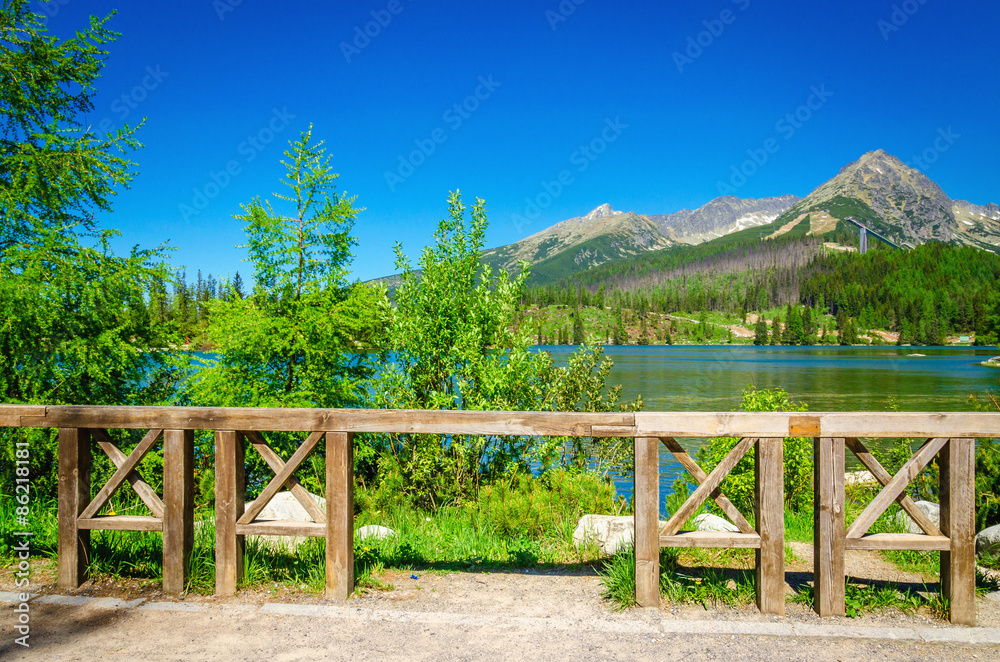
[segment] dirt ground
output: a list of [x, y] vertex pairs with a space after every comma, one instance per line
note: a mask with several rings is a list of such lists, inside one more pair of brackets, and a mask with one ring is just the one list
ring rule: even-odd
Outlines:
[[[788, 604], [785, 618], [761, 616], [753, 606], [734, 608], [663, 604], [659, 610], [635, 609], [617, 613], [602, 596], [600, 580], [593, 572], [457, 572], [393, 570], [381, 577], [393, 589], [373, 591], [337, 606], [312, 593], [287, 586], [264, 587], [229, 598], [192, 594], [177, 602], [164, 599], [156, 582], [106, 579], [86, 584], [74, 594], [146, 600], [145, 606], [123, 609], [33, 603], [30, 650], [15, 645], [10, 606], [0, 621], [0, 660], [295, 660], [304, 659], [523, 660], [633, 659], [746, 660], [1000, 660], [1000, 646], [978, 644], [899, 640], [901, 632], [915, 630], [936, 633], [970, 632], [969, 628], [955, 628], [928, 613], [906, 614], [892, 611], [853, 619], [821, 619], [801, 605]], [[873, 552], [848, 552], [847, 571], [853, 576], [922, 587], [926, 578], [903, 573]], [[794, 544], [798, 560], [789, 565], [786, 577], [790, 584], [810, 579], [811, 546]], [[1000, 627], [1000, 604], [984, 597], [978, 601], [978, 629]], [[33, 575], [36, 590], [54, 593], [52, 563], [41, 561]], [[843, 635], [810, 633], [810, 626], [851, 626]], [[11, 569], [0, 571], [0, 591], [14, 591]], [[767, 632], [792, 625], [801, 636], [762, 636]], [[927, 583], [928, 590], [937, 590], [937, 581]]]

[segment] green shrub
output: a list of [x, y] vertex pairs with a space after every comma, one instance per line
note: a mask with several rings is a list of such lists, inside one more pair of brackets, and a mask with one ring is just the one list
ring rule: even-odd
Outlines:
[[[786, 507], [794, 512], [801, 512], [810, 508], [812, 499], [813, 445], [809, 438], [789, 438], [784, 440], [784, 495]], [[722, 482], [722, 490], [733, 503], [744, 513], [752, 512], [754, 508], [755, 474], [755, 455], [751, 449]], [[779, 388], [761, 390], [751, 386], [743, 391], [743, 400], [740, 409], [747, 412], [800, 412], [808, 409], [805, 404], [791, 401], [785, 391]], [[740, 439], [729, 437], [721, 437], [713, 439], [699, 450], [698, 458], [704, 469], [709, 472], [722, 461]]]

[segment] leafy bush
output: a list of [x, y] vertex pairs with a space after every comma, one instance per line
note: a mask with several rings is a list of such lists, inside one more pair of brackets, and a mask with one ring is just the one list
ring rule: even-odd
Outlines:
[[[786, 507], [795, 513], [811, 508], [812, 491], [811, 486], [813, 467], [813, 442], [807, 438], [787, 438], [784, 443], [784, 495]], [[750, 450], [722, 482], [722, 490], [743, 513], [754, 511], [755, 463], [754, 454]], [[807, 410], [806, 404], [791, 401], [787, 393], [780, 388], [760, 390], [752, 386], [743, 391], [743, 400], [740, 410], [750, 412], [798, 412]], [[698, 451], [699, 463], [709, 472], [722, 461], [740, 439], [729, 437], [721, 437], [713, 439]]]

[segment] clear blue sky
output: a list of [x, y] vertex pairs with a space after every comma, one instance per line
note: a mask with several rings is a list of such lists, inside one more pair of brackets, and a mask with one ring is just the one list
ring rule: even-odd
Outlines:
[[[956, 200], [997, 201], [1000, 79], [999, 4], [932, 0], [815, 0], [811, 2], [732, 0], [687, 3], [550, 0], [515, 2], [384, 0], [337, 2], [202, 0], [119, 2], [102, 0], [50, 0], [48, 26], [62, 36], [82, 27], [87, 15], [119, 10], [111, 25], [123, 35], [112, 47], [91, 123], [148, 120], [138, 136], [146, 147], [134, 155], [139, 174], [101, 223], [124, 232], [120, 248], [170, 241], [173, 264], [222, 276], [252, 271], [242, 260], [239, 204], [276, 191], [286, 142], [309, 125], [327, 142], [340, 187], [366, 208], [356, 226], [355, 276], [364, 280], [393, 272], [392, 245], [399, 240], [412, 256], [429, 241], [450, 190], [461, 189], [467, 201], [483, 196], [490, 210], [489, 246], [505, 244], [607, 202], [618, 209], [661, 214], [700, 205], [719, 195], [719, 186], [754, 153], [767, 160], [735, 190], [740, 198], [807, 193], [866, 151], [881, 147], [911, 164], [929, 149], [925, 172]], [[216, 190], [212, 178], [234, 161], [238, 173]], [[410, 159], [419, 141], [431, 155]], [[769, 138], [777, 151], [760, 152]], [[400, 168], [401, 156], [417, 166]]]

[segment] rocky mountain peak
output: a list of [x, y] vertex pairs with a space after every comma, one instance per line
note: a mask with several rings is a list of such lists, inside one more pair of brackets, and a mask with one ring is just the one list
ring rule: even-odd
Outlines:
[[610, 216], [620, 215], [623, 212], [615, 211], [613, 210], [610, 204], [604, 203], [587, 214], [584, 218], [587, 220], [593, 220]]

